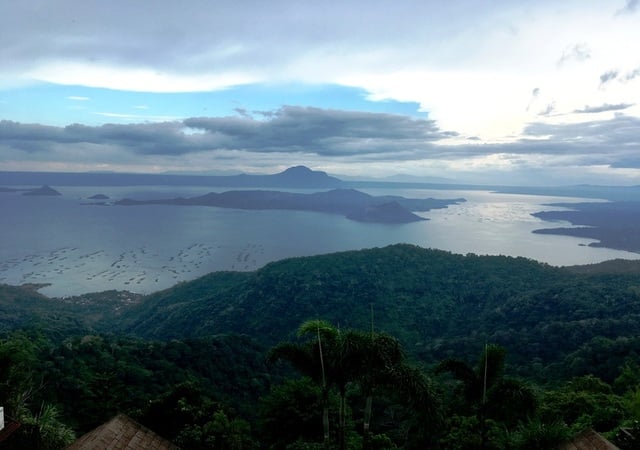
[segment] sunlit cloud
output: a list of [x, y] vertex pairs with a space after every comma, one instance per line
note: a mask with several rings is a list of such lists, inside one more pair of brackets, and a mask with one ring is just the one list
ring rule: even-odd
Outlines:
[[105, 87], [116, 90], [146, 92], [166, 93], [204, 91], [224, 89], [231, 86], [254, 83], [263, 79], [244, 73], [227, 72], [215, 74], [200, 73], [202, 74], [177, 73], [168, 71], [159, 71], [149, 68], [130, 66], [121, 67], [117, 66], [90, 64], [72, 61], [55, 63], [49, 63], [32, 69], [27, 74], [29, 78], [42, 82], [65, 85], [79, 85], [93, 87]]

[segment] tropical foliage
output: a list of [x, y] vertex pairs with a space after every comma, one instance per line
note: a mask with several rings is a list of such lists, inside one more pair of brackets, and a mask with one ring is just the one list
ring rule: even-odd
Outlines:
[[146, 297], [110, 292], [67, 299], [47, 299], [29, 287], [0, 286], [0, 401], [7, 416], [23, 424], [3, 446], [7, 448], [61, 448], [76, 437], [122, 412], [185, 448], [272, 449], [478, 449], [549, 449], [587, 427], [603, 432], [623, 449], [638, 448], [640, 411], [640, 274], [625, 262], [586, 268], [555, 268], [520, 258], [465, 256], [401, 245], [386, 248], [280, 261], [252, 273], [216, 273]]

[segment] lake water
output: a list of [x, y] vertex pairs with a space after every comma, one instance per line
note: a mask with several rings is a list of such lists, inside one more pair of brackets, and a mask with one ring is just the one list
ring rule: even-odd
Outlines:
[[15, 193], [0, 193], [0, 230], [2, 242], [0, 249], [0, 284], [51, 283], [39, 292], [52, 296], [63, 296], [114, 289], [148, 293], [218, 270], [254, 270], [272, 261], [292, 257], [407, 243], [459, 253], [522, 256], [555, 265], [587, 264], [615, 258], [638, 259], [640, 254], [585, 246], [592, 241], [573, 237], [532, 234], [531, 230], [569, 225], [565, 223], [549, 223], [533, 217], [531, 213], [550, 208], [541, 205], [552, 202], [585, 201], [580, 199], [490, 193], [482, 191], [406, 190], [362, 190], [373, 195], [391, 194], [417, 198], [466, 198], [468, 202], [420, 214], [430, 221], [398, 225], [356, 223], [340, 216], [320, 213], [288, 211], [249, 211], [196, 206], [147, 205], [130, 207], [85, 205], [87, 197], [100, 193], [116, 200], [124, 197], [143, 199], [201, 195], [213, 189], [192, 187], [60, 187], [61, 197], [30, 197]]

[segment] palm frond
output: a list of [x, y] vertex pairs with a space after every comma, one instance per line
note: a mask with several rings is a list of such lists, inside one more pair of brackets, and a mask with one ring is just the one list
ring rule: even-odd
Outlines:
[[477, 368], [477, 377], [483, 381], [486, 373], [486, 385], [489, 390], [502, 376], [504, 368], [506, 355], [506, 350], [504, 347], [494, 344], [489, 344], [482, 353], [479, 360]]
[[324, 337], [332, 336], [332, 337], [339, 333], [339, 330], [328, 321], [317, 319], [306, 321], [300, 325], [297, 333], [299, 337], [310, 336], [315, 337], [319, 333]]

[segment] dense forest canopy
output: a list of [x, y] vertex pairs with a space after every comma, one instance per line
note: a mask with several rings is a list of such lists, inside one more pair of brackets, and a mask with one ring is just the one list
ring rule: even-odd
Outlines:
[[[113, 291], [57, 300], [39, 295], [35, 286], [0, 286], [0, 328], [5, 337], [0, 344], [0, 379], [4, 409], [25, 424], [13, 440], [15, 448], [28, 448], [34, 441], [51, 443], [51, 449], [123, 412], [186, 448], [309, 448], [329, 444], [344, 448], [553, 448], [530, 442], [559, 442], [588, 426], [601, 431], [627, 449], [617, 430], [640, 419], [640, 273], [636, 263], [620, 261], [586, 267], [558, 268], [521, 258], [453, 254], [406, 245], [276, 261], [255, 272], [218, 272], [148, 296]], [[323, 342], [327, 365], [334, 347], [360, 365], [342, 367], [341, 383], [321, 382], [317, 346]], [[269, 362], [268, 353], [286, 343], [316, 356], [305, 366], [285, 357]], [[368, 347], [370, 342], [397, 342], [401, 356], [383, 361], [393, 372], [373, 371], [374, 355], [392, 347]], [[494, 375], [482, 401], [476, 389], [482, 367], [481, 360], [495, 363]], [[327, 331], [297, 335], [301, 325], [311, 320], [327, 324]], [[399, 380], [422, 390], [406, 396]], [[346, 351], [356, 345], [370, 353]], [[47, 419], [52, 433], [42, 433]], [[324, 421], [332, 425], [325, 439]], [[488, 348], [498, 356], [489, 359]], [[507, 410], [517, 404], [517, 414]]]

